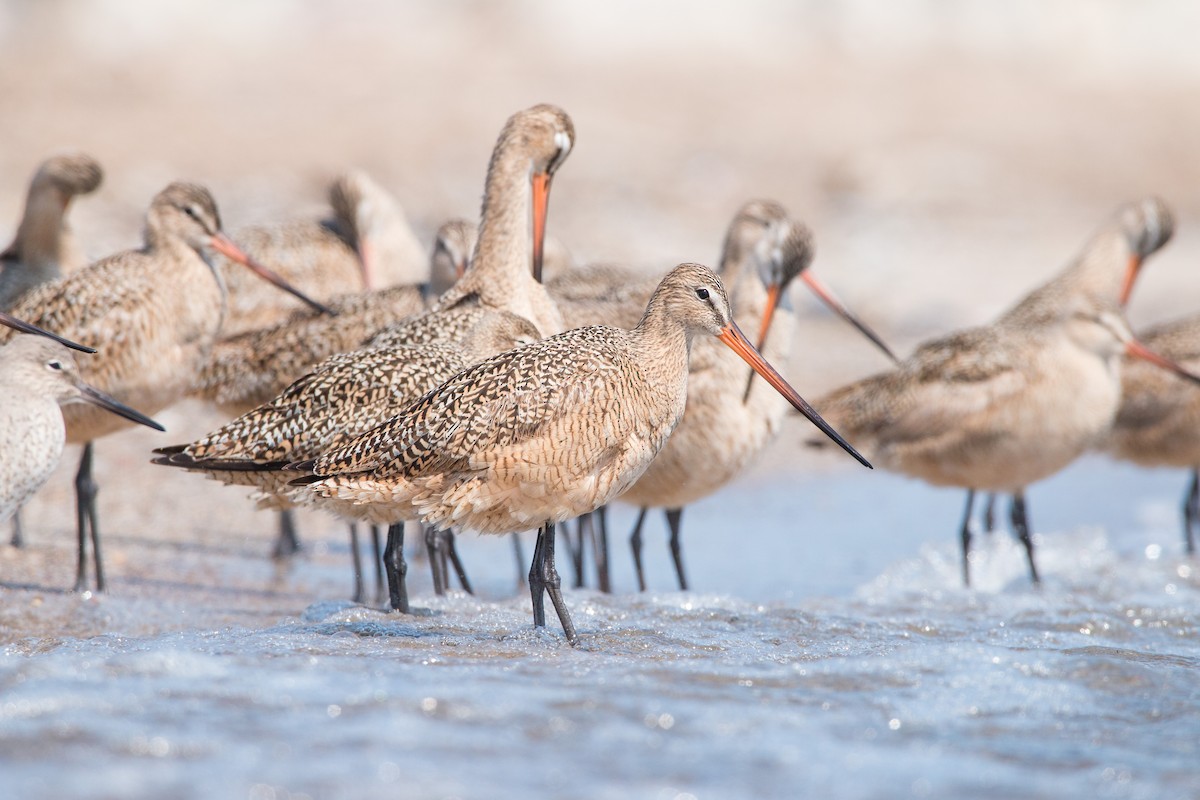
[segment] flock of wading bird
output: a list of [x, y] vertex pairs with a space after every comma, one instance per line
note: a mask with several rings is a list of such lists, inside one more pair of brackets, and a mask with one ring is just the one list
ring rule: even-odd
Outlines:
[[[1095, 447], [1143, 464], [1192, 468], [1183, 521], [1188, 553], [1200, 515], [1200, 390], [1187, 366], [1200, 366], [1200, 315], [1134, 337], [1122, 314], [1141, 265], [1172, 236], [1172, 215], [1156, 198], [1129, 204], [1098, 230], [1074, 262], [993, 323], [932, 340], [901, 361], [812, 275], [812, 234], [774, 201], [748, 201], [731, 221], [717, 270], [685, 262], [654, 282], [614, 266], [571, 267], [562, 247], [545, 235], [550, 182], [574, 146], [574, 125], [562, 109], [543, 104], [513, 114], [500, 133], [488, 167], [481, 220], [443, 225], [429, 260], [396, 201], [361, 172], [339, 177], [330, 190], [332, 217], [224, 234], [212, 195], [195, 183], [171, 183], [150, 202], [143, 246], [85, 265], [64, 221], [70, 201], [100, 184], [100, 167], [83, 154], [52, 157], [35, 174], [15, 241], [2, 255], [0, 302], [6, 345], [0, 348], [0, 521], [14, 517], [14, 544], [20, 544], [19, 507], [47, 480], [68, 441], [84, 445], [76, 481], [78, 537], [77, 590], [87, 589], [87, 544], [91, 542], [97, 590], [104, 588], [93, 462], [93, 442], [134, 422], [162, 429], [148, 416], [190, 395], [209, 400], [234, 420], [194, 442], [161, 448], [155, 461], [251, 489], [262, 504], [281, 512], [277, 554], [297, 547], [290, 510], [298, 505], [328, 510], [350, 523], [358, 601], [364, 595], [356, 522], [373, 526], [378, 591], [385, 572], [390, 607], [406, 612], [404, 523], [422, 522], [437, 592], [446, 591], [451, 563], [466, 591], [470, 589], [451, 531], [503, 534], [539, 530], [528, 578], [535, 625], [545, 625], [544, 597], [548, 594], [569, 641], [577, 640], [555, 565], [556, 525], [578, 517], [578, 538], [565, 537], [580, 581], [587, 529], [604, 589], [609, 589], [604, 505], [618, 499], [642, 507], [632, 539], [641, 589], [641, 527], [647, 508], [665, 508], [679, 583], [686, 589], [679, 538], [682, 509], [733, 480], [777, 434], [789, 404], [855, 459], [969, 492], [961, 532], [964, 580], [968, 582], [974, 492], [1012, 495], [1012, 524], [1038, 582], [1023, 490]], [[810, 406], [768, 362], [786, 360], [795, 334], [787, 290], [797, 277], [897, 363], [889, 370], [833, 392]]]

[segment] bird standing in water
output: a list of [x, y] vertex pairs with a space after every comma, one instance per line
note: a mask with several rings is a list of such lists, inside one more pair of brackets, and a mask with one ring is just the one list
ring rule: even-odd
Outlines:
[[1122, 356], [1140, 358], [1186, 375], [1183, 369], [1152, 352], [1134, 338], [1121, 311], [1144, 259], [1171, 236], [1170, 214], [1161, 202], [1154, 199], [1126, 206], [1092, 238], [1076, 261], [989, 326], [968, 329], [924, 344], [895, 369], [857, 382], [817, 400], [815, 406], [880, 466], [942, 486], [958, 486], [969, 490], [961, 532], [964, 584], [970, 584], [971, 509], [976, 490], [1012, 494], [1011, 523], [1025, 549], [1032, 581], [1039, 582], [1024, 495], [1025, 487], [1060, 470], [1104, 438], [1120, 404]]
[[698, 264], [681, 264], [664, 278], [634, 330], [600, 326], [579, 328], [502, 353], [461, 372], [386, 423], [319, 458], [291, 466], [306, 475], [294, 482], [314, 495], [363, 506], [395, 519], [418, 519], [441, 528], [455, 526], [481, 533], [504, 534], [536, 527], [539, 533], [529, 577], [535, 626], [545, 626], [544, 598], [548, 593], [569, 642], [577, 639], [554, 564], [555, 525], [601, 506], [624, 491], [646, 470], [682, 417], [687, 396], [688, 356], [694, 335], [718, 336], [825, 433], [869, 467], [866, 461], [841, 439], [757, 352], [734, 323], [725, 291], [714, 272]]

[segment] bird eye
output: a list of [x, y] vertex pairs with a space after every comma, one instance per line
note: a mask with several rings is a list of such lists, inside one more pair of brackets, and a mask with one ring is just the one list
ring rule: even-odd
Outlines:
[[199, 212], [196, 206], [192, 205], [189, 205], [184, 208], [185, 213], [194, 220], [199, 221]]
[[62, 370], [62, 363], [57, 360], [52, 360], [47, 363], [47, 368], [54, 370]]
[[696, 294], [699, 299], [704, 300], [708, 300], [710, 296], [709, 289], [702, 287], [696, 289]]

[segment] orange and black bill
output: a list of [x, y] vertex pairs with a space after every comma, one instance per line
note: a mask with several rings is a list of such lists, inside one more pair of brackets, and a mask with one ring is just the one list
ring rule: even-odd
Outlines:
[[832, 310], [852, 325], [871, 341], [895, 363], [899, 360], [890, 349], [876, 333], [852, 312], [822, 283], [816, 278], [810, 270], [805, 270], [800, 276], [810, 289], [820, 299]]
[[[894, 362], [898, 362], [897, 358], [879, 336], [856, 315], [852, 312], [822, 283], [813, 274], [811, 270], [805, 269], [799, 276], [809, 286], [810, 290], [832, 310], [852, 325], [871, 341]], [[765, 344], [775, 312], [782, 298], [783, 287], [776, 282], [768, 286], [768, 301], [760, 325], [757, 342], [757, 348], [760, 352]], [[749, 376], [743, 398], [743, 403], [748, 400], [754, 377], [753, 373]]]
[[542, 280], [545, 236], [551, 178], [550, 172], [537, 172], [532, 177], [533, 233], [533, 261], [532, 266], [533, 276], [540, 284]]
[[284, 291], [289, 293], [319, 312], [335, 316], [335, 311], [312, 299], [291, 285], [275, 272], [253, 259], [240, 248], [235, 243], [222, 233], [216, 233], [211, 240], [211, 245], [213, 249], [230, 259], [245, 266], [262, 278]]
[[1134, 254], [1129, 259], [1123, 281], [1119, 299], [1119, 303], [1122, 308], [1126, 306], [1129, 300], [1135, 282], [1141, 267], [1142, 259], [1140, 255]]
[[1151, 350], [1137, 340], [1131, 340], [1125, 344], [1127, 355], [1145, 360], [1161, 368], [1172, 372], [1192, 382], [1200, 384], [1200, 377], [1177, 363]]
[[107, 394], [85, 383], [80, 382], [79, 387], [85, 401], [131, 421], [161, 431], [166, 431], [159, 423], [124, 404]]
[[44, 336], [60, 343], [69, 348], [88, 354], [93, 354], [97, 352], [95, 348], [82, 345], [36, 326], [18, 319], [4, 312], [0, 312], [0, 323], [23, 333]]
[[717, 337], [733, 350], [800, 412], [832, 440], [867, 468], [873, 468], [871, 464], [835, 431], [758, 352], [744, 335], [735, 323], [731, 321]]

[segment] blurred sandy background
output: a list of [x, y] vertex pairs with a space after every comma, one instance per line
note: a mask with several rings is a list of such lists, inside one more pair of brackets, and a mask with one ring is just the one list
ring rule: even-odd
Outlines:
[[[1184, 0], [1086, 0], [948, 3], [931, 0], [680, 2], [307, 2], [9, 0], [0, 4], [0, 97], [4, 97], [0, 181], [0, 235], [15, 229], [27, 179], [43, 156], [66, 147], [86, 149], [101, 160], [107, 173], [101, 192], [78, 203], [72, 217], [86, 250], [95, 257], [138, 243], [142, 213], [150, 197], [171, 179], [185, 176], [211, 185], [228, 227], [321, 212], [327, 179], [347, 165], [367, 168], [396, 193], [424, 236], [449, 215], [477, 215], [487, 157], [506, 115], [539, 101], [559, 103], [574, 117], [578, 143], [554, 183], [549, 228], [582, 261], [619, 259], [659, 272], [682, 260], [716, 261], [725, 226], [742, 201], [759, 196], [777, 199], [814, 227], [819, 247], [815, 270], [904, 354], [923, 337], [987, 320], [1063, 265], [1117, 204], [1154, 191], [1178, 212], [1177, 240], [1145, 272], [1130, 314], [1138, 325], [1200, 309], [1200, 197], [1200, 47], [1200, 5]], [[797, 291], [797, 306], [807, 315], [788, 374], [806, 396], [885, 365], [881, 356]], [[210, 492], [216, 519], [239, 499], [190, 476], [165, 476], [143, 464], [146, 449], [162, 440], [136, 432], [101, 443], [99, 457], [153, 481]], [[173, 441], [205, 430], [216, 420], [196, 406], [165, 414]], [[112, 480], [101, 495], [102, 511], [119, 528], [122, 509], [139, 504]], [[35, 505], [34, 512], [70, 502], [66, 474]], [[139, 519], [173, 519], [174, 509], [145, 502]], [[771, 462], [792, 458], [797, 436], [776, 446]], [[71, 521], [57, 513], [34, 523], [67, 529]]]

